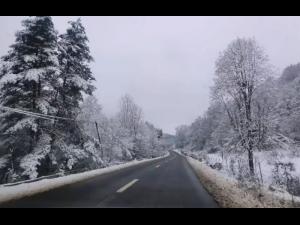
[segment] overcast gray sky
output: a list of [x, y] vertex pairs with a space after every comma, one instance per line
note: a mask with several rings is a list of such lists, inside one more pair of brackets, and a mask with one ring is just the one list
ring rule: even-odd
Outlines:
[[[145, 119], [153, 123], [158, 127], [162, 128], [165, 132], [174, 133], [176, 125], [189, 124], [206, 110], [209, 104], [209, 87], [213, 84], [214, 64], [219, 52], [225, 49], [229, 42], [238, 37], [254, 37], [265, 50], [268, 55], [272, 64], [280, 71], [287, 65], [300, 62], [300, 17], [82, 17], [82, 21], [86, 28], [87, 34], [90, 40], [90, 48], [95, 61], [92, 65], [93, 72], [97, 80], [96, 85], [98, 89], [95, 94], [103, 106], [105, 114], [111, 115], [116, 112], [119, 104], [119, 98], [126, 93], [130, 94], [143, 109]], [[4, 55], [14, 40], [14, 33], [21, 28], [20, 22], [24, 17], [2, 17], [0, 19], [0, 56]], [[68, 25], [67, 21], [75, 19], [78, 17], [54, 17], [54, 22], [58, 31], [63, 33]]]

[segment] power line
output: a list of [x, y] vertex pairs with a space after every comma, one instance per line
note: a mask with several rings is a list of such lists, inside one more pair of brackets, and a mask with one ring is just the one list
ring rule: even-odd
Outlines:
[[[40, 113], [37, 113], [25, 110], [3, 106], [0, 106], [0, 110], [1, 109], [5, 111], [10, 111], [16, 113], [18, 113], [24, 115], [38, 118], [48, 120], [52, 120], [50, 121], [57, 120], [71, 121], [76, 122], [82, 122], [94, 124], [95, 122], [96, 121], [82, 120], [78, 120], [70, 118], [56, 116], [48, 115]], [[121, 141], [122, 140], [110, 132], [104, 127], [99, 124], [97, 124], [104, 132], [104, 134], [106, 134], [105, 132], [110, 133], [110, 134], [116, 141], [124, 147], [127, 148], [125, 144]]]
[[[9, 111], [20, 114], [28, 116], [33, 117], [39, 118], [47, 120], [53, 120], [51, 121], [55, 120], [48, 117], [39, 115], [35, 115], [28, 112], [21, 112], [17, 110], [9, 110], [11, 109], [7, 110], [5, 109], [3, 110]], [[3, 109], [2, 107], [1, 109]]]
[[45, 114], [37, 113], [29, 111], [19, 109], [15, 108], [8, 107], [4, 106], [0, 106], [0, 109], [2, 109], [6, 111], [10, 111], [21, 114], [29, 116], [31, 116], [44, 119], [55, 120], [68, 120], [75, 121], [74, 119], [62, 117], [49, 115]]
[[5, 111], [10, 111], [21, 114], [25, 115], [39, 118], [49, 120], [58, 120], [73, 121], [90, 123], [94, 123], [94, 121], [85, 120], [81, 120], [70, 118], [63, 117], [50, 115], [46, 114], [38, 113], [25, 110], [14, 108], [4, 106], [0, 106], [0, 110], [1, 109]]

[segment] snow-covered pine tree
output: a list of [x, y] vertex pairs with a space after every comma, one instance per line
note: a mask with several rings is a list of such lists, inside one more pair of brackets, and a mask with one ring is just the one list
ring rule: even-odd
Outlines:
[[[86, 149], [86, 144], [95, 146], [81, 128], [80, 124], [75, 120], [80, 112], [80, 105], [83, 101], [84, 95], [91, 95], [95, 88], [92, 83], [95, 79], [92, 74], [89, 64], [93, 59], [88, 46], [88, 39], [80, 19], [76, 21], [74, 22], [69, 22], [70, 26], [65, 33], [59, 36], [58, 46], [59, 52], [58, 58], [61, 72], [58, 79], [57, 78], [59, 84], [55, 89], [55, 93], [53, 99], [53, 105], [58, 109], [56, 116], [68, 118], [71, 120], [61, 120], [54, 125], [56, 133], [52, 146], [57, 166], [64, 170], [77, 169], [81, 169], [89, 167], [96, 160], [92, 160], [99, 157], [93, 157], [94, 153]], [[84, 164], [84, 160], [87, 160]]]
[[[57, 35], [51, 17], [47, 16], [37, 16], [26, 19], [22, 22], [23, 29], [16, 33], [16, 38], [15, 43], [11, 46], [8, 54], [2, 58], [3, 64], [1, 69], [0, 92], [0, 105], [15, 108], [21, 109], [37, 113], [50, 114], [56, 114], [56, 109], [51, 106], [52, 97], [54, 93], [54, 87], [57, 85], [56, 78], [59, 73], [59, 68], [57, 46]], [[46, 157], [50, 151], [51, 139], [50, 131], [52, 125], [52, 121], [15, 113], [11, 112], [3, 112], [1, 115], [1, 129], [0, 133], [3, 134], [4, 147], [8, 150], [13, 148], [16, 173], [25, 177], [37, 177], [37, 168]]]
[[[84, 28], [79, 18], [77, 21], [69, 22], [71, 26], [67, 29], [66, 33], [61, 35], [59, 41], [59, 60], [61, 71], [61, 75], [59, 80], [60, 84], [56, 91], [55, 100], [55, 104], [59, 110], [57, 114], [59, 116], [75, 119], [79, 112], [80, 104], [83, 100], [83, 94], [91, 95], [95, 88], [92, 83], [95, 79], [92, 74], [89, 64], [93, 59], [88, 46], [88, 39]], [[81, 138], [77, 135], [81, 135], [78, 129], [74, 129], [74, 127], [79, 127], [73, 122], [66, 121], [60, 124], [59, 128], [69, 135], [68, 139], [74, 144], [81, 144], [78, 142]]]

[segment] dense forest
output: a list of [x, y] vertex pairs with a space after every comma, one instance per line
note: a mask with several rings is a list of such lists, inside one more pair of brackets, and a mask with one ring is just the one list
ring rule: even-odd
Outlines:
[[161, 130], [144, 121], [142, 110], [129, 95], [124, 95], [120, 101], [119, 113], [111, 117], [105, 116], [102, 111], [102, 107], [93, 93], [96, 89], [94, 85], [95, 77], [89, 64], [93, 61], [88, 44], [88, 38], [81, 20], [71, 21], [65, 33], [60, 34], [56, 31], [51, 16], [38, 16], [25, 19], [22, 23], [22, 29], [16, 33], [15, 40], [7, 54], [1, 58], [0, 73], [0, 183], [4, 183], [35, 178], [57, 173], [74, 173], [80, 171], [89, 170], [136, 159], [149, 158], [163, 155], [167, 147], [165, 142], [160, 141], [163, 135]]

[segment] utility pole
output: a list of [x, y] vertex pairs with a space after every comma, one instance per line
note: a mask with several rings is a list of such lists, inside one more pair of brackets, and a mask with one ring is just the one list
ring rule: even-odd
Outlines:
[[101, 154], [102, 160], [104, 156], [104, 154], [103, 152], [101, 140], [98, 127], [98, 124], [95, 120], [95, 124], [98, 137], [99, 143]]
[[14, 150], [12, 146], [9, 150], [10, 150], [10, 156], [11, 166], [11, 170], [14, 171]]

